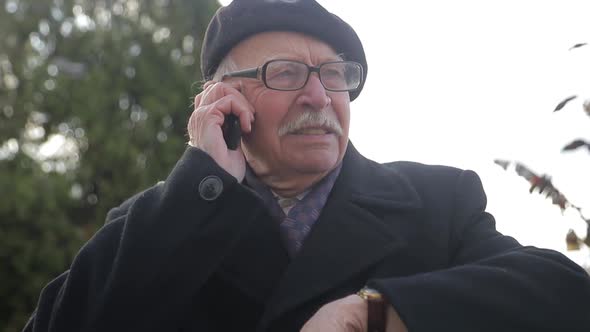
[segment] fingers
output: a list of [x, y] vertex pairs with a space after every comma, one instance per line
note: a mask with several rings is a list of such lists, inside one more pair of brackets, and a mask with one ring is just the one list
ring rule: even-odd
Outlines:
[[225, 83], [211, 82], [204, 83], [206, 87], [199, 100], [199, 104], [195, 104], [197, 107], [201, 105], [212, 105], [213, 109], [221, 112], [224, 116], [233, 113], [240, 119], [240, 126], [244, 132], [250, 132], [251, 128], [251, 124], [254, 119], [255, 109], [241, 92], [241, 86], [240, 82]]
[[233, 113], [238, 117], [241, 129], [245, 133], [250, 133], [252, 129], [252, 123], [254, 119], [255, 108], [248, 101], [240, 91], [241, 87], [239, 82], [223, 83], [210, 81], [205, 83], [203, 91], [194, 98], [195, 109], [188, 122], [187, 128], [191, 145], [199, 146], [203, 144], [203, 140], [206, 136], [211, 138], [219, 136], [211, 133], [218, 131], [225, 120], [225, 116]]
[[[232, 113], [238, 117], [242, 131], [247, 133], [251, 132], [252, 127], [252, 123], [254, 120], [254, 112], [252, 106], [247, 101], [243, 102], [243, 97], [239, 97], [234, 95], [228, 95], [216, 101], [211, 104], [198, 107], [194, 112], [196, 117], [195, 121], [203, 123], [222, 125], [226, 116]], [[193, 126], [192, 129], [201, 129]]]
[[222, 98], [210, 105], [211, 109], [210, 112], [219, 111], [225, 116], [233, 113], [235, 115], [239, 118], [240, 126], [243, 131], [247, 133], [251, 132], [252, 124], [254, 120], [254, 113], [253, 109], [250, 104], [242, 101], [243, 97], [241, 98], [233, 95], [229, 95]]
[[351, 295], [344, 298], [325, 304], [306, 322], [301, 331], [304, 332], [327, 331], [367, 331], [367, 306], [366, 301], [356, 295]]
[[230, 150], [225, 140], [222, 126], [227, 115], [234, 114], [239, 118], [241, 130], [248, 133], [253, 129], [251, 124], [254, 119], [254, 108], [240, 92], [240, 84], [234, 84], [214, 82], [206, 82], [203, 91], [194, 98], [194, 109], [187, 124], [188, 135], [190, 140], [189, 145], [198, 148], [211, 156], [216, 163], [236, 178], [240, 183], [243, 179], [245, 174], [245, 158], [238, 143], [237, 150]]
[[211, 80], [206, 82], [205, 83], [203, 86], [203, 90], [207, 89], [208, 87], [217, 83], [216, 81]]
[[[195, 109], [198, 109], [202, 106], [216, 104], [219, 106], [231, 106], [228, 108], [218, 109], [226, 115], [233, 113], [243, 119], [240, 115], [244, 110], [246, 110], [253, 115], [256, 111], [241, 92], [241, 86], [240, 82], [225, 83], [209, 81], [204, 85], [204, 89], [200, 94], [196, 96], [194, 101]], [[226, 102], [221, 102], [219, 101], [229, 96], [234, 96], [234, 98], [230, 104]], [[251, 118], [247, 117], [243, 118], [244, 125], [252, 120], [253, 116]], [[237, 109], [233, 109], [234, 105]]]
[[[241, 82], [222, 83], [224, 82], [214, 82], [210, 81], [204, 84], [204, 90], [197, 96], [201, 96], [198, 104], [195, 99], [195, 107], [198, 107], [200, 105], [207, 105], [212, 103], [228, 95], [235, 95], [240, 97], [244, 97], [241, 92]], [[246, 101], [245, 97], [243, 101]]]

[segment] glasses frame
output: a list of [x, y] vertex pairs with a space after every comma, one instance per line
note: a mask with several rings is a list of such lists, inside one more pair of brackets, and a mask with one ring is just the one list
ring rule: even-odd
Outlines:
[[[362, 85], [363, 79], [363, 68], [360, 63], [353, 61], [332, 61], [323, 63], [318, 66], [311, 66], [305, 63], [299, 61], [286, 59], [273, 59], [256, 68], [251, 68], [224, 74], [221, 79], [222, 81], [228, 78], [248, 78], [261, 80], [268, 89], [279, 91], [296, 91], [304, 88], [308, 81], [310, 76], [313, 72], [317, 73], [322, 86], [328, 91], [339, 92], [348, 92], [355, 91]], [[307, 76], [301, 87], [294, 89], [281, 89], [270, 87], [266, 81], [266, 71], [269, 65], [274, 62], [278, 62], [280, 61], [285, 61], [302, 64], [308, 68]], [[326, 87], [321, 77], [320, 71], [322, 66], [336, 63], [349, 63], [358, 66], [360, 73], [358, 86], [353, 89], [331, 89]]]

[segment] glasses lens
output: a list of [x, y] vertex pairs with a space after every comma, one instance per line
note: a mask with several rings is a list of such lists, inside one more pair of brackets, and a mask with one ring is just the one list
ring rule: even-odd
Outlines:
[[265, 73], [265, 78], [266, 84], [270, 89], [285, 90], [296, 90], [302, 88], [305, 83], [307, 77], [308, 69], [306, 65], [301, 63], [291, 61], [279, 60], [267, 62]]
[[334, 91], [351, 91], [357, 89], [361, 82], [362, 70], [360, 64], [353, 62], [335, 62], [331, 63], [326, 63], [320, 66], [320, 76], [325, 88]]

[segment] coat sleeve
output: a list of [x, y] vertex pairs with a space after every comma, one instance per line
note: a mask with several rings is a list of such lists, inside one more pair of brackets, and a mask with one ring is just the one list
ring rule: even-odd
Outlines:
[[[219, 266], [222, 260], [238, 241], [243, 232], [263, 209], [262, 201], [222, 169], [205, 153], [195, 148], [189, 147], [164, 183], [151, 188], [109, 213], [110, 220], [84, 245], [75, 258], [69, 270], [48, 284], [41, 293], [37, 308], [26, 326], [24, 331], [40, 332], [125, 331], [168, 330], [186, 316], [184, 312], [193, 297]], [[222, 182], [222, 193], [215, 200], [204, 200], [199, 193], [199, 184], [207, 177], [213, 177]]]
[[438, 331], [590, 331], [590, 279], [585, 271], [558, 252], [532, 247], [524, 247], [512, 238], [501, 234], [496, 230], [493, 217], [485, 212], [486, 198], [479, 178], [473, 171], [463, 171], [457, 178], [452, 223], [451, 248], [452, 262], [448, 268], [436, 271], [398, 278], [372, 280], [370, 284], [384, 293], [411, 332]]

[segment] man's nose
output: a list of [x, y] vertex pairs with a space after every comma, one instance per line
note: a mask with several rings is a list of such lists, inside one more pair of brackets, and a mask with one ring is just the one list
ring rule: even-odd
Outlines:
[[322, 84], [317, 73], [311, 73], [309, 78], [306, 84], [302, 89], [301, 93], [297, 101], [300, 104], [308, 107], [314, 110], [320, 111], [324, 109], [331, 104], [331, 98], [327, 95], [327, 91]]

